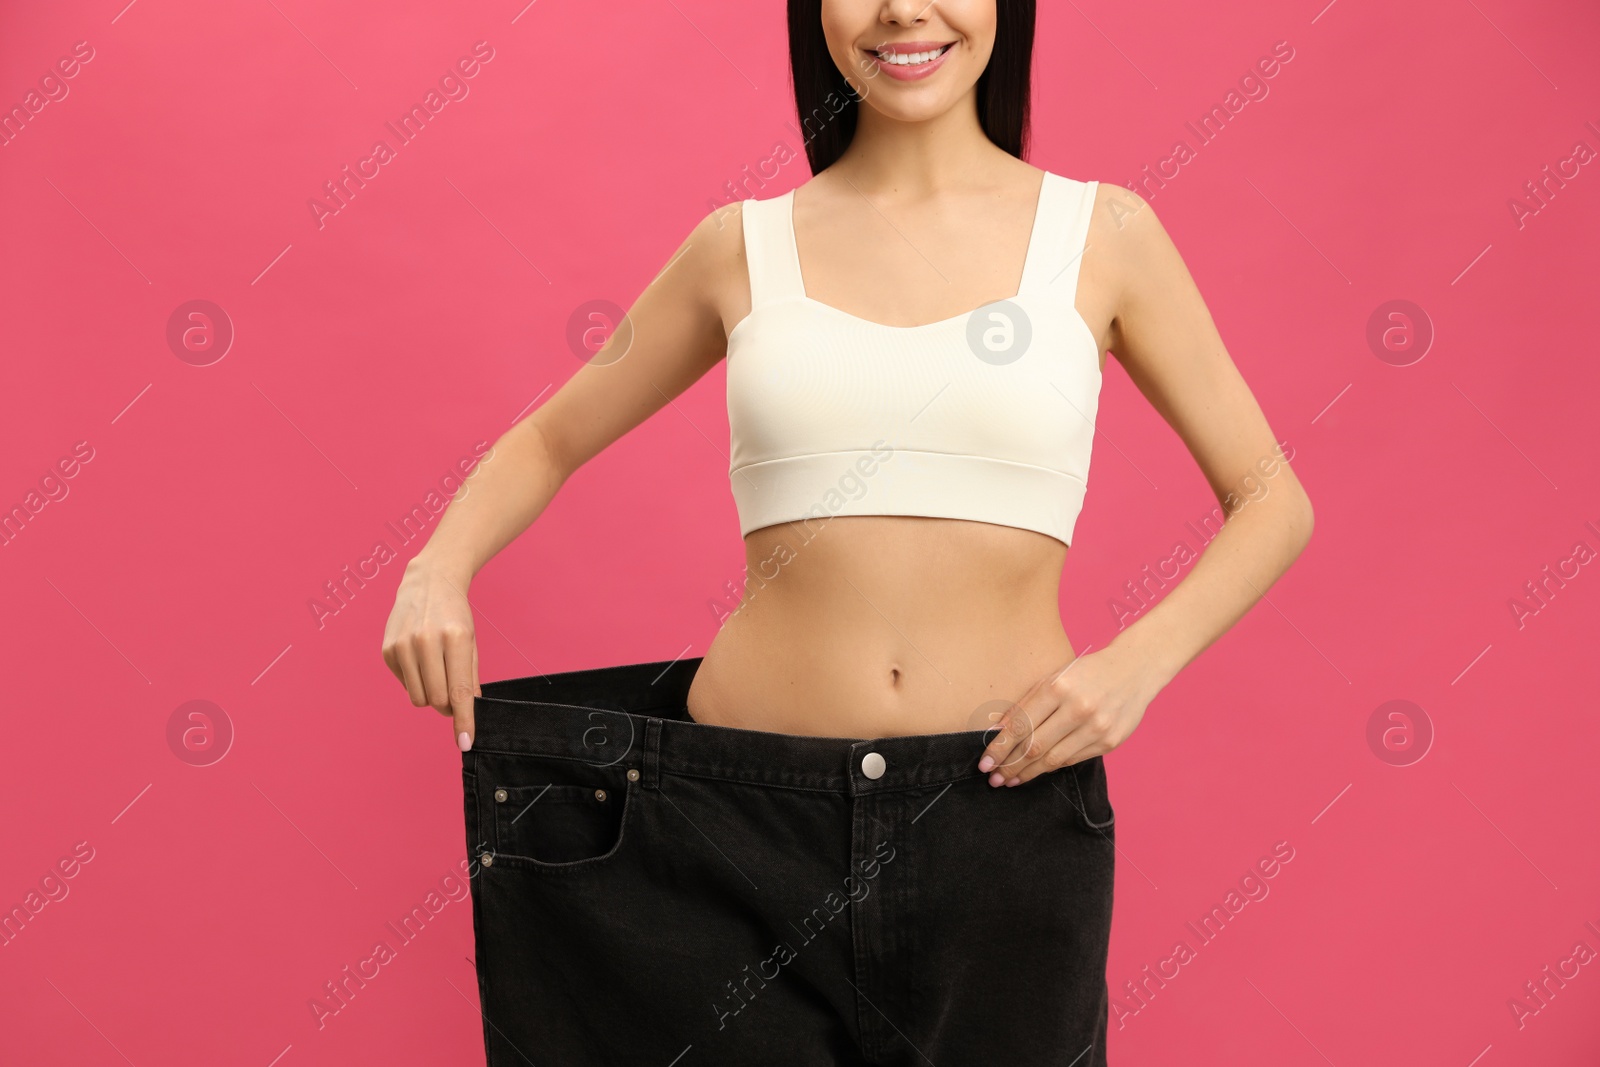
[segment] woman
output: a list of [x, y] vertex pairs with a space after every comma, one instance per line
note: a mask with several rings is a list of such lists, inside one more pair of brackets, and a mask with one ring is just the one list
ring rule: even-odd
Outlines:
[[[1312, 510], [1155, 213], [1133, 192], [1045, 172], [1023, 162], [1035, 6], [1026, 0], [790, 0], [789, 24], [796, 95], [815, 176], [789, 194], [747, 199], [703, 219], [628, 312], [632, 330], [621, 330], [545, 404], [508, 432], [406, 571], [384, 639], [384, 657], [415, 703], [452, 715], [462, 757], [479, 975], [489, 1062], [768, 1064], [1104, 1063], [1114, 834], [1101, 757], [1130, 736], [1155, 694], [1262, 596], [1308, 542]], [[566, 477], [727, 357], [731, 474], [748, 564], [746, 597], [701, 658], [479, 684], [467, 585], [478, 569], [541, 514]], [[1106, 350], [1186, 443], [1225, 508], [1260, 473], [1276, 484], [1227, 522], [1186, 578], [1103, 649], [1078, 657], [1059, 619], [1059, 579], [1083, 494]]]

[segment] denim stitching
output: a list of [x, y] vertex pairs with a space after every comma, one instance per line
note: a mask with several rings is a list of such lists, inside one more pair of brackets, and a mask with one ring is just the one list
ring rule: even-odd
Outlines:
[[[1113, 811], [1112, 816], [1105, 821], [1097, 824], [1088, 817], [1087, 805], [1081, 790], [1081, 771], [1074, 775], [1074, 784], [1079, 794], [1080, 810], [1084, 823], [1092, 829], [1102, 831], [1113, 824], [1115, 816]], [[1087, 766], [1087, 761], [1082, 761], [1075, 765], [1075, 769]]]

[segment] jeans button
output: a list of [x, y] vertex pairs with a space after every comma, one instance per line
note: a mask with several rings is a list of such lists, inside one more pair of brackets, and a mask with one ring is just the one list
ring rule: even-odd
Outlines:
[[605, 801], [607, 795], [604, 789], [596, 789], [594, 793], [595, 799], [602, 802]]
[[861, 769], [862, 773], [868, 778], [876, 780], [884, 774], [886, 769], [886, 762], [883, 756], [876, 752], [869, 752], [862, 758]]
[[502, 803], [506, 801], [508, 797], [507, 789], [499, 788], [494, 791], [494, 798], [496, 802]]

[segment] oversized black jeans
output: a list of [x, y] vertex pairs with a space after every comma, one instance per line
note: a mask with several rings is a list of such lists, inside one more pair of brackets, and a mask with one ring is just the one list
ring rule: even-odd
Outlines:
[[475, 703], [476, 741], [461, 758], [477, 967], [488, 1067], [570, 1065], [933, 1065], [959, 1067], [991, 1062], [1082, 1067], [1104, 1064], [1108, 1006], [1105, 976], [1113, 890], [1113, 819], [1102, 761], [1095, 757], [1015, 787], [991, 787], [976, 766], [992, 730], [860, 740], [798, 736], [693, 723], [685, 697], [700, 659], [618, 666], [486, 683]]

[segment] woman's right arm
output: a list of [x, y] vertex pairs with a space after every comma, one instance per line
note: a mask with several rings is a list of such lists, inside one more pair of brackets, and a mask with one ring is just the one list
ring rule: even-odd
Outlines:
[[474, 623], [466, 593], [477, 570], [535, 521], [572, 472], [693, 384], [725, 355], [725, 333], [718, 297], [744, 276], [741, 206], [734, 203], [704, 217], [627, 312], [627, 319], [551, 398], [500, 437], [450, 503], [424, 547], [406, 566], [383, 637], [383, 659], [406, 689], [414, 706], [427, 706], [452, 717], [458, 748], [471, 747], [473, 698], [480, 693]]

